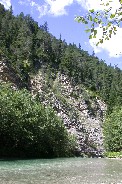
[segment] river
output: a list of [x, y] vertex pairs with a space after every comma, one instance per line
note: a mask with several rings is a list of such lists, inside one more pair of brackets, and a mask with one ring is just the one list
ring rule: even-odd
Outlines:
[[0, 184], [91, 184], [122, 184], [122, 160], [113, 159], [97, 158], [61, 158], [59, 159], [48, 159], [26, 160], [18, 160], [0, 161]]

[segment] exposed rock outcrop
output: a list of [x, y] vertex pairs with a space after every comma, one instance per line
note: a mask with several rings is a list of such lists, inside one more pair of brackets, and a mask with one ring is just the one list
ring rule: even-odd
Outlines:
[[42, 70], [36, 76], [32, 78], [31, 83], [32, 87], [31, 90], [33, 95], [37, 95], [37, 93], [40, 100], [45, 106], [50, 105], [54, 109], [56, 114], [63, 120], [65, 126], [68, 130], [69, 132], [75, 136], [77, 141], [77, 145], [76, 152], [81, 154], [85, 153], [94, 156], [100, 156], [102, 155], [104, 151], [103, 142], [103, 134], [102, 127], [106, 110], [106, 104], [97, 97], [91, 92], [85, 89], [86, 88], [82, 85], [73, 85], [70, 79], [65, 75], [58, 72], [55, 77], [55, 80], [52, 80], [51, 74], [47, 76], [46, 70]]

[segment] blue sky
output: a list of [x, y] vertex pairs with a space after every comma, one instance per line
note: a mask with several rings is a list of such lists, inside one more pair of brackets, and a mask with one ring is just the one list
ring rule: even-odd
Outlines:
[[[102, 6], [100, 4], [101, 0], [96, 0], [98, 1], [92, 0], [0, 0], [0, 3], [4, 4], [6, 8], [9, 8], [11, 4], [13, 8], [13, 13], [16, 15], [22, 12], [24, 12], [24, 14], [30, 14], [33, 19], [38, 22], [39, 25], [44, 23], [46, 20], [48, 23], [49, 30], [55, 37], [59, 38], [60, 34], [62, 35], [62, 39], [65, 39], [67, 43], [71, 43], [75, 42], [77, 46], [80, 42], [82, 49], [88, 51], [91, 55], [94, 49], [95, 55], [104, 60], [107, 64], [116, 65], [122, 69], [122, 52], [121, 55], [122, 49], [122, 27], [118, 28], [117, 35], [113, 36], [111, 40], [107, 41], [100, 45], [101, 46], [96, 47], [95, 43], [97, 42], [97, 39], [91, 40], [88, 39], [89, 35], [85, 32], [85, 26], [74, 21], [75, 16], [78, 15], [85, 15], [89, 9], [102, 10]], [[117, 2], [117, 0], [112, 2], [113, 12], [119, 5], [119, 0]], [[101, 30], [98, 26], [97, 31], [98, 29], [98, 39], [101, 34]], [[103, 2], [107, 2], [107, 0], [103, 0]]]

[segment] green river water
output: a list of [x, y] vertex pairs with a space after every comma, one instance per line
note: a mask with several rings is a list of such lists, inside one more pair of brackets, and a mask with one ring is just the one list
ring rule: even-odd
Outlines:
[[92, 158], [94, 159], [88, 158], [61, 158], [59, 159], [46, 159], [28, 160], [24, 160], [0, 161], [0, 184], [91, 184], [89, 183], [96, 184], [122, 184], [122, 160], [118, 159]]

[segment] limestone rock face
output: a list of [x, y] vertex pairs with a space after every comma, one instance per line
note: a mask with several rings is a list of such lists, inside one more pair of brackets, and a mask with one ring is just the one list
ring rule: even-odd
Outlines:
[[94, 156], [98, 156], [102, 155], [104, 151], [103, 142], [103, 133], [102, 126], [104, 122], [105, 113], [107, 108], [105, 103], [102, 101], [95, 95], [90, 91], [86, 89], [85, 88], [82, 84], [80, 85], [74, 85], [71, 79], [69, 79], [66, 75], [62, 74], [59, 72], [55, 75], [54, 80], [51, 75], [47, 74], [46, 70], [42, 70], [35, 76], [31, 79], [31, 91], [34, 97], [37, 93], [40, 100], [45, 106], [50, 105], [54, 110], [57, 115], [63, 120], [64, 124], [68, 131], [76, 137], [77, 143], [76, 152], [79, 154], [86, 153], [84, 154], [89, 154]]

